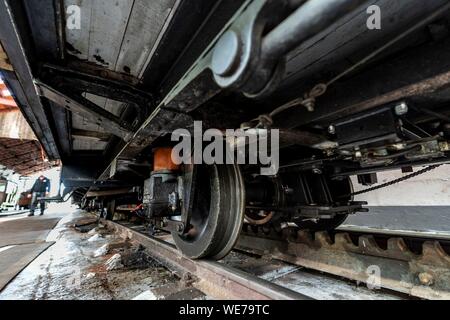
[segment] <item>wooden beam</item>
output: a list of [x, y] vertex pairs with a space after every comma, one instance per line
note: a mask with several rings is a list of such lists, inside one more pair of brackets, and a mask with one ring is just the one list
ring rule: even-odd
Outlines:
[[0, 45], [0, 69], [6, 70], [9, 71], [13, 71], [13, 68], [9, 61], [8, 57], [1, 44]]
[[103, 141], [109, 141], [110, 137], [111, 137], [110, 134], [102, 132], [84, 130], [80, 129], [72, 129], [71, 132], [72, 136], [75, 137], [83, 139], [87, 139]]
[[17, 105], [14, 100], [7, 99], [3, 98], [0, 97], [0, 105], [2, 105], [6, 107], [17, 108]]

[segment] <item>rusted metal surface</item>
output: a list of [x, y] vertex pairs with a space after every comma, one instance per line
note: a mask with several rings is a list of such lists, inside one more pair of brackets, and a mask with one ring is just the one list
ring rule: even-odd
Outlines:
[[190, 278], [193, 286], [210, 296], [218, 299], [249, 300], [261, 300], [274, 299], [278, 300], [309, 299], [308, 297], [254, 276], [247, 273], [224, 265], [218, 262], [201, 260], [192, 260], [183, 256], [174, 246], [166, 242], [148, 236], [142, 233], [137, 229], [109, 221], [103, 221], [108, 227], [116, 231], [123, 237], [140, 243], [147, 248], [152, 256], [177, 274], [181, 278], [185, 279]]
[[[404, 86], [392, 91], [380, 94], [368, 100], [350, 105], [345, 108], [344, 114], [350, 114], [356, 111], [361, 112], [378, 106], [387, 104], [396, 101], [417, 96], [426, 95], [446, 88], [450, 80], [450, 72], [444, 72], [418, 82]], [[332, 117], [333, 114], [329, 114], [325, 118]]]
[[297, 231], [293, 229], [286, 229], [280, 234], [273, 233], [268, 235], [249, 231], [241, 235], [238, 244], [239, 249], [259, 254], [269, 254], [274, 258], [297, 265], [346, 278], [377, 287], [388, 289], [426, 299], [450, 299], [450, 257], [448, 253], [448, 242], [429, 241], [425, 239], [413, 238], [393, 238], [363, 234], [345, 233], [330, 234], [326, 232], [311, 233], [306, 231]]

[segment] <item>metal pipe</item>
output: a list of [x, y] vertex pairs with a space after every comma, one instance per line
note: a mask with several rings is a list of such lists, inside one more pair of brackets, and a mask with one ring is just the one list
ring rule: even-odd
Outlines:
[[269, 60], [281, 58], [301, 43], [322, 31], [333, 23], [347, 14], [360, 5], [366, 2], [365, 0], [309, 0], [294, 12], [268, 34], [263, 39], [261, 52], [262, 60]]

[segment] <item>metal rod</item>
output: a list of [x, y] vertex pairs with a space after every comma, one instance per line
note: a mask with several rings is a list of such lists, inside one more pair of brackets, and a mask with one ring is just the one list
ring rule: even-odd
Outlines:
[[323, 30], [358, 6], [366, 2], [365, 0], [336, 0], [332, 1], [326, 0], [310, 0], [300, 7], [279, 25], [268, 34], [263, 40], [261, 52], [262, 56], [262, 60], [268, 60], [280, 58], [304, 41], [310, 38]]

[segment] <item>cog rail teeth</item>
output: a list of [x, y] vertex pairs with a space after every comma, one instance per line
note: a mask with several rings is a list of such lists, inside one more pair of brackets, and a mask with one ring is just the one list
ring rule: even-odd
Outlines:
[[287, 228], [279, 232], [263, 232], [260, 228], [255, 232], [245, 227], [243, 232], [238, 242], [237, 249], [263, 255], [269, 255], [273, 258], [307, 268], [335, 275], [366, 284], [371, 288], [388, 289], [424, 299], [450, 299], [450, 246], [447, 241], [437, 241], [426, 238], [404, 237], [394, 237], [386, 238], [379, 234], [360, 234], [356, 232], [312, 232]]

